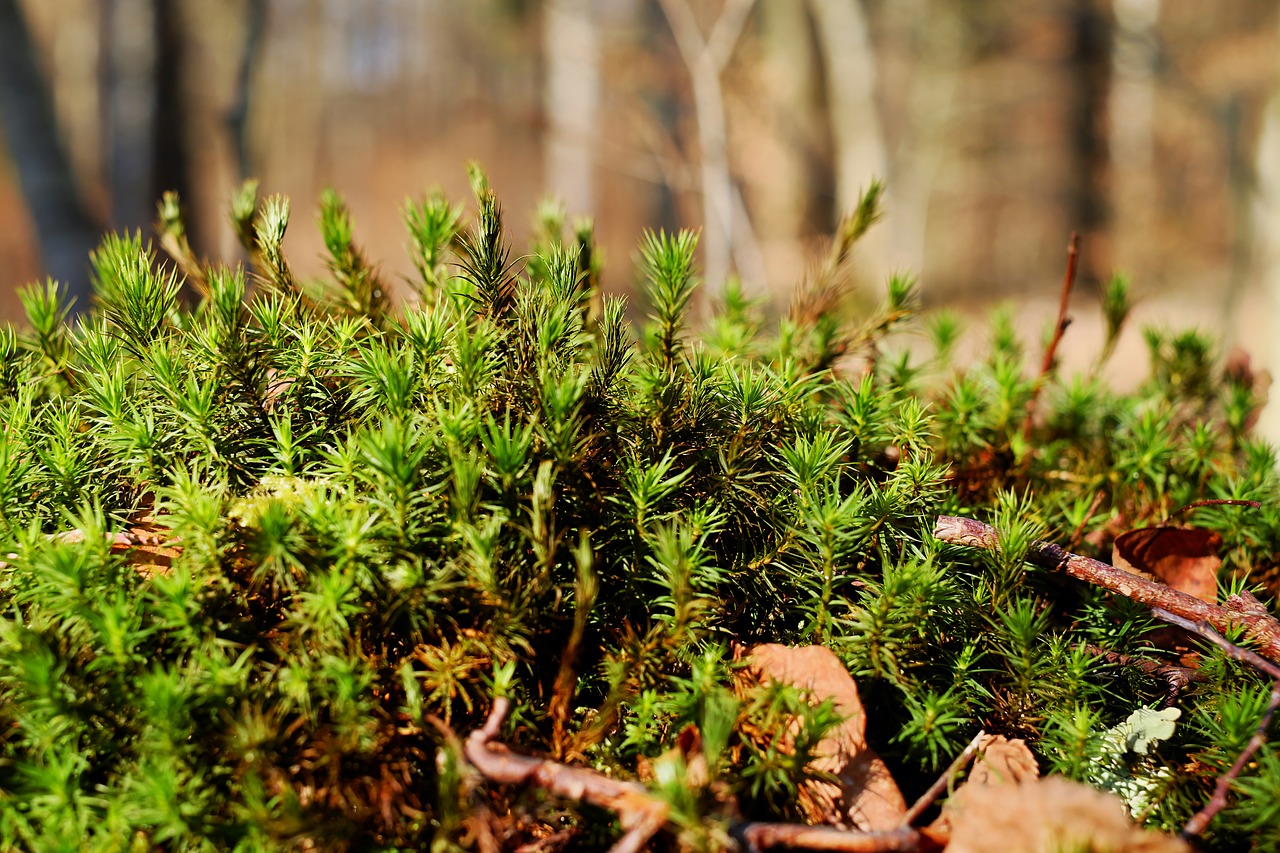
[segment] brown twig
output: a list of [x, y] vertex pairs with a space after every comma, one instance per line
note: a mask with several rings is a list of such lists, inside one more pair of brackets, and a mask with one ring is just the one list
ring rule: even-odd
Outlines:
[[[1248, 637], [1256, 643], [1262, 655], [1274, 661], [1280, 661], [1280, 622], [1260, 608], [1246, 606], [1246, 602], [1229, 599], [1226, 605], [1212, 604], [1164, 585], [1090, 558], [1070, 553], [1053, 543], [1037, 541], [1030, 546], [1026, 561], [1043, 568], [1060, 571], [1153, 608], [1158, 608], [1192, 622], [1205, 623], [1221, 632], [1238, 626], [1244, 628]], [[976, 520], [946, 516], [939, 516], [933, 534], [943, 542], [998, 551], [998, 535], [996, 529]]]
[[[152, 532], [123, 531], [115, 533], [106, 533], [103, 538], [111, 548], [130, 548], [146, 546], [171, 547], [180, 543], [181, 539], [176, 537], [167, 539]], [[71, 544], [80, 544], [86, 541], [87, 535], [83, 530], [77, 528], [55, 534], [51, 534], [46, 537], [49, 541]], [[10, 561], [18, 559], [18, 553], [3, 554], [4, 559], [0, 559], [0, 570], [8, 569]]]
[[931, 786], [920, 796], [904, 815], [900, 825], [908, 828], [942, 793], [951, 783], [954, 778], [974, 757], [978, 753], [981, 741], [986, 737], [986, 732], [982, 729]]
[[1169, 515], [1167, 518], [1171, 519], [1181, 514], [1198, 508], [1212, 506], [1246, 506], [1255, 509], [1262, 507], [1261, 502], [1255, 500], [1233, 499], [1204, 499], [1195, 501], [1184, 506]]
[[1228, 640], [1203, 621], [1193, 621], [1158, 607], [1153, 609], [1153, 615], [1162, 620], [1196, 634], [1216, 645], [1234, 660], [1250, 665], [1275, 680], [1280, 681], [1280, 667], [1256, 654], [1235, 644]]
[[529, 784], [571, 800], [584, 802], [616, 812], [625, 832], [612, 849], [612, 853], [636, 853], [665, 825], [669, 810], [667, 804], [654, 797], [639, 783], [619, 781], [590, 770], [575, 768], [554, 762], [497, 750], [491, 747], [510, 708], [509, 699], [495, 698], [491, 712], [484, 726], [469, 735], [464, 746], [465, 757], [487, 779], [506, 784]]
[[1193, 668], [1164, 663], [1160, 661], [1107, 650], [1092, 644], [1084, 644], [1085, 650], [1118, 666], [1135, 668], [1147, 675], [1164, 680], [1168, 686], [1163, 707], [1170, 707], [1175, 704], [1182, 691], [1192, 682], [1203, 682], [1208, 680], [1204, 674]]
[[731, 835], [747, 850], [752, 852], [776, 848], [802, 849], [843, 853], [889, 853], [893, 851], [917, 851], [925, 849], [921, 833], [906, 827], [875, 832], [859, 832], [828, 827], [781, 823], [743, 823], [731, 829]]
[[[501, 745], [493, 743], [510, 708], [509, 699], [497, 698], [484, 726], [469, 735], [464, 745], [464, 755], [481, 775], [492, 781], [504, 784], [528, 784], [575, 802], [584, 802], [615, 812], [626, 833], [611, 848], [610, 853], [638, 853], [668, 821], [670, 806], [638, 783], [616, 780], [595, 771], [508, 752]], [[730, 825], [729, 834], [751, 851], [779, 848], [837, 851], [841, 853], [890, 853], [894, 851], [935, 851], [941, 846], [927, 835], [908, 827], [878, 832], [866, 832], [793, 824], [741, 822]]]
[[1177, 615], [1157, 608], [1153, 612], [1158, 618], [1192, 632], [1216, 645], [1233, 659], [1251, 666], [1271, 677], [1274, 681], [1268, 706], [1249, 742], [1230, 768], [1219, 777], [1212, 795], [1206, 805], [1189, 820], [1180, 833], [1183, 838], [1192, 838], [1202, 834], [1214, 817], [1227, 806], [1227, 794], [1233, 781], [1267, 740], [1267, 730], [1276, 711], [1280, 706], [1280, 667], [1254, 653], [1231, 642], [1204, 622], [1193, 622]]
[[1071, 293], [1075, 280], [1079, 251], [1079, 236], [1077, 232], [1072, 232], [1069, 242], [1066, 268], [1060, 298], [1059, 308], [1053, 334], [1045, 351], [1039, 374], [1031, 390], [1031, 394], [1027, 402], [1025, 419], [1023, 425], [1023, 438], [1029, 440], [1032, 428], [1037, 399], [1052, 369], [1058, 346], [1071, 320], [1067, 313]]
[[1106, 496], [1106, 492], [1100, 489], [1095, 495], [1086, 513], [1073, 532], [1068, 542], [1068, 547], [1071, 548], [1077, 547], [1085, 528], [1090, 520], [1093, 518]]
[[1276, 681], [1273, 687], [1267, 709], [1260, 720], [1253, 736], [1231, 767], [1219, 777], [1212, 796], [1206, 805], [1187, 822], [1180, 834], [1185, 840], [1202, 834], [1214, 817], [1227, 806], [1227, 793], [1231, 784], [1267, 740], [1267, 730], [1276, 711], [1280, 706], [1280, 681]]

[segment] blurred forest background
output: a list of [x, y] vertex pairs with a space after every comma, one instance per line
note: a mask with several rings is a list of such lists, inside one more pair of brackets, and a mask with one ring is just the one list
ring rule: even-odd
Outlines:
[[394, 278], [411, 271], [397, 212], [405, 197], [438, 185], [457, 200], [467, 199], [466, 160], [485, 165], [513, 224], [526, 227], [540, 197], [554, 194], [573, 215], [594, 215], [607, 257], [606, 288], [629, 290], [633, 247], [644, 226], [700, 227], [708, 279], [735, 270], [751, 292], [784, 294], [801, 279], [820, 242], [874, 176], [886, 181], [888, 217], [856, 255], [855, 278], [870, 290], [896, 269], [917, 272], [927, 302], [977, 306], [1014, 297], [1032, 343], [1052, 315], [1070, 231], [1084, 237], [1075, 348], [1088, 354], [1097, 283], [1117, 269], [1131, 273], [1144, 320], [1199, 324], [1277, 372], [1280, 331], [1280, 3], [1270, 0], [535, 0], [0, 0], [0, 319], [17, 315], [16, 286], [50, 273], [79, 291], [87, 285], [86, 252], [103, 228], [148, 229], [161, 191], [181, 191], [194, 248], [213, 258], [239, 257], [225, 210], [233, 190], [248, 175], [295, 201], [290, 256], [303, 275], [323, 272], [313, 204], [326, 185], [346, 194], [363, 244]]

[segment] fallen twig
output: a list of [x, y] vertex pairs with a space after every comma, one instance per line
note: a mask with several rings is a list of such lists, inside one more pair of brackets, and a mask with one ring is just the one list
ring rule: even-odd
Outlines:
[[1276, 711], [1280, 706], [1280, 681], [1276, 681], [1273, 687], [1267, 709], [1260, 720], [1253, 736], [1231, 767], [1219, 777], [1212, 796], [1206, 805], [1189, 820], [1180, 833], [1183, 838], [1191, 838], [1201, 835], [1212, 820], [1227, 804], [1227, 793], [1231, 784], [1267, 740], [1267, 730]]
[[[1043, 568], [1060, 571], [1153, 608], [1158, 608], [1192, 622], [1203, 622], [1220, 631], [1241, 627], [1258, 646], [1261, 655], [1280, 662], [1280, 622], [1263, 610], [1229, 600], [1227, 605], [1211, 604], [1195, 597], [1091, 558], [1070, 553], [1053, 543], [1036, 540], [1028, 551], [1027, 561]], [[996, 528], [975, 520], [941, 515], [935, 524], [934, 535], [942, 542], [996, 551], [999, 547]]]
[[1107, 650], [1092, 644], [1085, 644], [1084, 648], [1089, 652], [1121, 667], [1133, 667], [1148, 675], [1164, 680], [1167, 685], [1166, 697], [1162, 707], [1170, 707], [1175, 704], [1182, 691], [1192, 682], [1202, 682], [1208, 680], [1202, 673], [1193, 668], [1164, 663], [1160, 661]]
[[749, 852], [777, 848], [834, 851], [841, 853], [888, 853], [892, 851], [917, 851], [925, 849], [922, 845], [923, 838], [919, 832], [905, 827], [891, 830], [864, 832], [825, 827], [783, 823], [744, 823], [730, 829], [730, 834]]
[[980, 730], [977, 734], [937, 780], [922, 794], [903, 816], [901, 826], [908, 827], [932, 804], [951, 783], [954, 778], [974, 757], [979, 751], [981, 741], [987, 736], [985, 730]]
[[1067, 313], [1075, 278], [1079, 251], [1079, 234], [1073, 231], [1069, 241], [1067, 262], [1054, 331], [1046, 349], [1039, 374], [1031, 390], [1031, 394], [1026, 406], [1026, 413], [1023, 425], [1023, 437], [1029, 439], [1033, 424], [1034, 414], [1038, 397], [1052, 369], [1058, 346], [1071, 320]]
[[[135, 530], [104, 534], [104, 539], [111, 548], [131, 548], [147, 546], [170, 547], [182, 541], [178, 538], [167, 539], [152, 532], [139, 532]], [[85, 543], [87, 536], [83, 530], [77, 528], [46, 536], [49, 541], [73, 544]], [[8, 569], [10, 561], [18, 559], [18, 553], [3, 554], [4, 559], [0, 559], [0, 570]]]
[[[510, 708], [509, 699], [497, 698], [484, 726], [468, 735], [463, 753], [480, 774], [491, 781], [506, 784], [529, 784], [571, 801], [584, 802], [615, 812], [625, 832], [609, 853], [638, 853], [667, 823], [670, 807], [641, 784], [616, 780], [595, 771], [509, 752], [500, 744], [493, 743]], [[906, 826], [886, 831], [870, 832], [781, 823], [734, 822], [728, 833], [749, 851], [782, 848], [834, 851], [841, 853], [877, 853], [935, 851], [941, 846], [926, 834]]]
[[494, 749], [490, 745], [497, 735], [510, 707], [509, 700], [499, 697], [495, 701], [485, 725], [468, 736], [464, 746], [465, 757], [487, 779], [506, 784], [531, 784], [567, 799], [587, 803], [616, 812], [626, 833], [612, 848], [612, 853], [636, 853], [665, 825], [669, 810], [667, 804], [654, 797], [641, 784], [615, 780], [593, 771]]
[[[1252, 596], [1234, 596], [1228, 599], [1230, 606], [1215, 605], [1093, 559], [1070, 553], [1051, 543], [1035, 541], [1028, 552], [1027, 562], [1049, 569], [1059, 570], [1149, 606], [1157, 618], [1192, 632], [1216, 645], [1234, 659], [1252, 666], [1275, 680], [1268, 706], [1249, 742], [1230, 768], [1219, 777], [1213, 795], [1205, 806], [1191, 818], [1181, 832], [1183, 838], [1197, 837], [1227, 804], [1227, 794], [1233, 781], [1267, 740], [1267, 731], [1280, 702], [1280, 667], [1272, 661], [1280, 659], [1280, 623], [1252, 600]], [[989, 525], [970, 519], [939, 516], [933, 535], [945, 542], [993, 550], [999, 548], [997, 531]], [[1228, 640], [1218, 632], [1240, 625], [1270, 660]]]
[[1219, 777], [1212, 796], [1205, 806], [1190, 819], [1180, 833], [1183, 838], [1191, 838], [1201, 835], [1212, 820], [1227, 804], [1227, 794], [1233, 781], [1267, 740], [1267, 730], [1276, 711], [1280, 706], [1280, 667], [1254, 653], [1231, 642], [1203, 622], [1192, 622], [1175, 614], [1157, 609], [1154, 614], [1163, 620], [1192, 632], [1218, 646], [1231, 658], [1254, 667], [1272, 678], [1274, 682], [1268, 706], [1249, 742], [1230, 768]]
[[1274, 680], [1280, 681], [1280, 667], [1255, 653], [1231, 642], [1204, 622], [1194, 622], [1179, 615], [1160, 608], [1153, 608], [1153, 615], [1162, 620], [1196, 634], [1218, 646], [1231, 658], [1254, 667]]

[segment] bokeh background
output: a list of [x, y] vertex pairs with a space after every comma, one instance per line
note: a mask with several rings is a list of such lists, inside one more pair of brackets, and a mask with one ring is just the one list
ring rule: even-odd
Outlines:
[[[233, 261], [239, 253], [226, 216], [227, 199], [245, 176], [295, 200], [288, 245], [296, 270], [318, 275], [323, 269], [312, 210], [322, 187], [335, 186], [347, 196], [361, 241], [394, 277], [410, 272], [398, 207], [434, 185], [465, 200], [467, 160], [484, 164], [516, 230], [526, 229], [540, 197], [558, 196], [572, 215], [594, 215], [609, 262], [604, 285], [622, 293], [632, 287], [632, 250], [643, 227], [701, 227], [708, 279], [736, 271], [750, 291], [785, 298], [841, 215], [875, 176], [887, 183], [887, 217], [857, 253], [855, 279], [870, 292], [892, 271], [915, 271], [927, 302], [979, 309], [1010, 298], [1031, 341], [1053, 314], [1069, 232], [1083, 235], [1082, 269], [1066, 357], [1086, 361], [1097, 343], [1096, 287], [1116, 270], [1132, 275], [1140, 322], [1200, 326], [1277, 374], [1280, 330], [1280, 3], [1269, 0], [340, 0], [0, 0], [0, 318], [17, 316], [16, 287], [50, 273], [77, 290], [87, 285], [85, 254], [103, 228], [149, 228], [160, 191], [180, 190], [197, 251]], [[1116, 362], [1121, 373], [1143, 363], [1141, 337], [1131, 333]]]

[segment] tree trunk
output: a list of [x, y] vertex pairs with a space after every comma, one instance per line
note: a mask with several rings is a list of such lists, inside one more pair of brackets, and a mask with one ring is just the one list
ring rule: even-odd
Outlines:
[[1158, 82], [1156, 49], [1161, 0], [1113, 0], [1115, 26], [1112, 54], [1112, 85], [1108, 110], [1110, 129], [1110, 161], [1113, 178], [1111, 204], [1117, 227], [1112, 230], [1112, 257], [1127, 267], [1147, 269], [1150, 263], [1138, 254], [1143, 241], [1140, 237], [1154, 227], [1152, 213], [1156, 196], [1156, 176], [1154, 168], [1156, 95]]
[[877, 71], [875, 57], [861, 0], [810, 0], [826, 70], [825, 80], [835, 152], [838, 213], [845, 214], [856, 206], [862, 190], [874, 179], [883, 179], [887, 172], [887, 155], [876, 98]]
[[113, 228], [151, 231], [157, 199], [165, 190], [175, 190], [185, 195], [188, 188], [187, 135], [189, 128], [188, 92], [183, 88], [185, 58], [191, 47], [185, 40], [178, 0], [106, 0], [103, 6], [104, 21], [105, 93], [102, 101], [106, 109], [108, 181], [111, 196]]
[[37, 232], [44, 269], [49, 276], [63, 283], [81, 311], [87, 307], [89, 291], [88, 251], [94, 246], [98, 229], [87, 212], [78, 193], [68, 157], [58, 133], [50, 91], [41, 75], [30, 31], [15, 0], [0, 0], [0, 117], [9, 150]]
[[544, 107], [548, 124], [545, 155], [545, 187], [563, 200], [570, 214], [594, 214], [596, 208], [595, 185], [596, 138], [600, 103], [599, 40], [593, 0], [548, 0], [543, 10], [543, 46], [545, 66]]
[[[862, 192], [873, 179], [888, 180], [889, 170], [885, 139], [876, 98], [878, 74], [875, 53], [862, 0], [810, 0], [824, 63], [829, 119], [834, 148], [836, 183], [836, 219], [855, 209]], [[890, 270], [887, 257], [888, 233], [879, 228], [863, 240], [854, 261], [862, 278], [879, 278]], [[896, 191], [891, 184], [888, 192]]]
[[1107, 195], [1105, 189], [1109, 164], [1107, 137], [1105, 128], [1107, 100], [1111, 74], [1112, 36], [1110, 24], [1096, 0], [1076, 0], [1070, 14], [1074, 40], [1072, 60], [1073, 91], [1072, 142], [1076, 188], [1070, 214], [1073, 229], [1080, 232], [1087, 248], [1081, 257], [1081, 280], [1096, 282], [1111, 263], [1105, 245], [1109, 215]]

